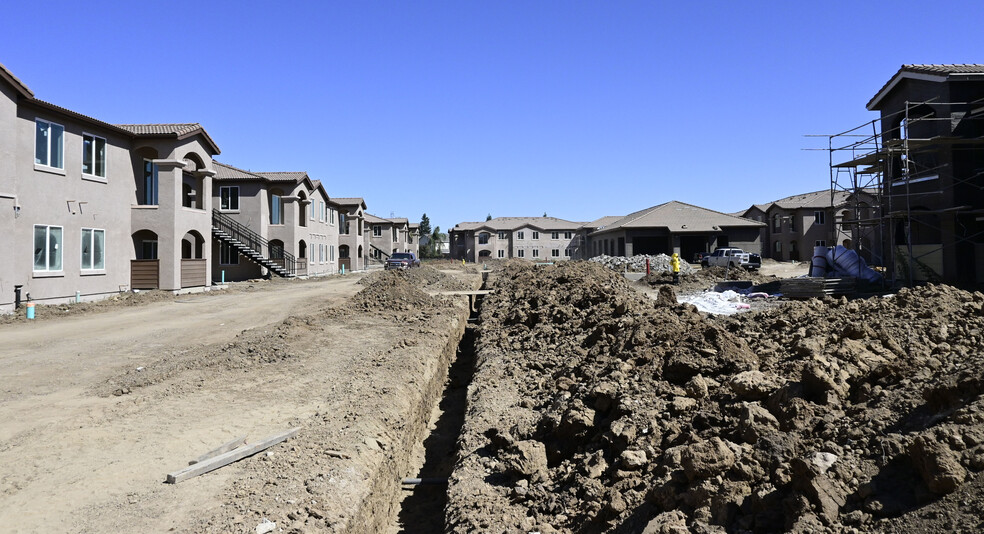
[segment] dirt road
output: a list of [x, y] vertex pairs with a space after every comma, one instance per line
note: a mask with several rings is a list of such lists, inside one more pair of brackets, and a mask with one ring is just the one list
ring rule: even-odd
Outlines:
[[[227, 486], [244, 472], [237, 465], [176, 485], [164, 485], [164, 475], [187, 465], [188, 460], [237, 436], [247, 434], [252, 442], [324, 413], [332, 400], [325, 392], [338, 392], [338, 398], [347, 402], [360, 380], [387, 380], [361, 372], [363, 357], [382, 354], [407, 337], [404, 324], [391, 318], [341, 317], [323, 319], [331, 306], [341, 304], [360, 289], [357, 275], [273, 285], [266, 289], [178, 297], [173, 300], [91, 314], [0, 325], [0, 511], [0, 522], [8, 532], [150, 532], [198, 529], [203, 517], [216, 516], [235, 524], [219, 530], [252, 530], [257, 520], [248, 511], [227, 515], [221, 512], [228, 503]], [[349, 415], [360, 414], [363, 406], [351, 402]]]

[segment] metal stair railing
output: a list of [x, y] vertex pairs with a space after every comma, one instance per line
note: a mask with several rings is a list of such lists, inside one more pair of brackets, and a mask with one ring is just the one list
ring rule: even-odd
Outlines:
[[252, 230], [229, 216], [213, 209], [212, 218], [213, 228], [226, 233], [229, 237], [253, 252], [272, 265], [264, 265], [281, 276], [293, 276], [296, 272], [296, 258], [281, 247], [271, 247], [269, 241]]
[[[371, 250], [377, 250], [382, 257], [379, 261], [383, 263], [392, 255], [384, 251], [378, 247], [370, 243], [369, 245]], [[375, 259], [377, 258], [372, 258]]]

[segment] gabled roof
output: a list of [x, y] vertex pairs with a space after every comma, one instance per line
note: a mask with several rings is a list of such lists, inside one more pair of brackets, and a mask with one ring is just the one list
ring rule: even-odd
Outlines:
[[409, 224], [409, 222], [407, 218], [403, 218], [397, 217], [398, 218], [393, 218], [387, 219], [397, 224]]
[[598, 234], [617, 230], [637, 228], [666, 228], [674, 232], [709, 232], [718, 231], [723, 227], [762, 227], [763, 223], [738, 217], [677, 201], [672, 201], [632, 213], [616, 221], [593, 233]]
[[169, 124], [118, 124], [115, 126], [128, 131], [139, 138], [172, 138], [180, 140], [186, 139], [199, 134], [204, 138], [208, 146], [216, 154], [222, 153], [217, 145], [204, 129], [199, 123], [173, 123]]
[[513, 230], [525, 227], [529, 227], [541, 230], [576, 230], [582, 228], [582, 223], [569, 221], [552, 217], [497, 217], [487, 221], [477, 222], [463, 222], [456, 225], [454, 229], [460, 231], [476, 230], [484, 228], [493, 231], [502, 231]]
[[262, 176], [272, 182], [281, 182], [298, 183], [309, 178], [306, 172], [290, 171], [286, 171], [282, 172], [256, 172], [256, 174]]
[[113, 131], [126, 136], [132, 136], [132, 133], [116, 125], [110, 124], [94, 118], [68, 109], [36, 98], [25, 98], [24, 103], [53, 111], [73, 118], [81, 121], [100, 126], [108, 130]]
[[367, 223], [380, 224], [391, 224], [393, 223], [389, 220], [373, 215], [369, 213], [364, 213], [364, 219]]
[[757, 208], [763, 212], [766, 212], [774, 206], [784, 210], [805, 209], [816, 209], [827, 208], [832, 206], [837, 207], [841, 206], [847, 203], [853, 194], [847, 191], [835, 191], [832, 198], [830, 189], [790, 196], [784, 198], [763, 204], [755, 204], [743, 213], [747, 214], [753, 208]]
[[866, 105], [866, 109], [874, 111], [881, 100], [886, 96], [904, 79], [915, 79], [939, 82], [947, 81], [952, 78], [959, 79], [965, 79], [969, 76], [984, 76], [984, 64], [903, 64], [899, 70], [875, 95]]
[[249, 180], [266, 181], [266, 178], [257, 174], [222, 163], [219, 162], [213, 159], [213, 167], [216, 173], [213, 179], [216, 180]]
[[8, 83], [24, 98], [33, 98], [34, 94], [27, 86], [1, 63], [0, 64], [0, 78]]
[[367, 207], [365, 202], [362, 197], [338, 197], [333, 199], [333, 201], [338, 204], [344, 206], [360, 206], [364, 211]]
[[623, 216], [604, 216], [588, 223], [584, 223], [583, 226], [587, 228], [600, 229], [605, 227], [623, 218]]

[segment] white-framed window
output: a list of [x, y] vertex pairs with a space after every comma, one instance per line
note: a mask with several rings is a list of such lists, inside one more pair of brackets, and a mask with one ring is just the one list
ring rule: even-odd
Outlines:
[[104, 178], [106, 177], [106, 166], [107, 162], [106, 153], [106, 139], [91, 134], [83, 133], [82, 156], [82, 174]]
[[826, 247], [825, 240], [816, 240], [815, 242], [815, 246], [818, 247]]
[[500, 239], [504, 240], [508, 238], [508, 233], [504, 231], [498, 231], [497, 234], [497, 238]]
[[558, 257], [560, 256], [560, 252], [559, 249], [552, 249], [551, 252], [551, 257]]
[[823, 211], [815, 211], [814, 214], [814, 224], [819, 225], [824, 225], [825, 223], [825, 212]]
[[38, 225], [34, 225], [34, 271], [62, 271], [62, 258], [63, 228], [58, 226]]
[[158, 205], [158, 190], [159, 186], [158, 175], [158, 168], [157, 164], [150, 160], [144, 159], [144, 166], [143, 194], [139, 201], [139, 205]]
[[552, 240], [556, 240], [559, 239], [559, 232], [551, 232], [551, 238]]
[[571, 251], [570, 247], [566, 247], [568, 248], [565, 248], [564, 253], [565, 257], [570, 257], [571, 255]]
[[372, 228], [372, 233], [373, 237], [381, 237], [381, 226], [379, 225], [373, 225]]
[[225, 210], [238, 211], [240, 207], [239, 204], [239, 186], [220, 186], [220, 210]]
[[532, 231], [532, 239], [534, 240], [538, 240], [539, 238], [539, 232], [537, 231]]
[[488, 244], [490, 238], [490, 234], [487, 232], [480, 232], [478, 238], [479, 245], [484, 245]]
[[522, 240], [525, 239], [525, 235], [524, 231], [521, 231], [517, 232], [517, 238], [518, 240]]
[[329, 220], [330, 224], [334, 225], [335, 223], [335, 210], [329, 207], [328, 210]]
[[497, 257], [500, 258], [504, 258], [505, 256], [505, 251], [503, 250], [498, 250], [497, 253]]
[[239, 265], [239, 252], [229, 244], [224, 242], [222, 242], [220, 246], [220, 265]]
[[284, 203], [282, 195], [278, 192], [270, 192], [270, 225], [284, 225]]
[[564, 239], [571, 239], [572, 237], [572, 232], [570, 231], [565, 231], [564, 234]]
[[101, 229], [81, 228], [81, 270], [100, 270], [105, 269], [105, 230]]
[[324, 202], [323, 201], [319, 201], [319, 222], [325, 222], [326, 218], [326, 207]]
[[40, 119], [36, 119], [36, 131], [35, 164], [37, 164], [60, 169], [64, 169], [64, 126], [55, 123]]
[[537, 258], [539, 257], [539, 249], [534, 248], [532, 251], [532, 257]]
[[334, 261], [335, 259], [335, 246], [331, 245], [329, 249], [329, 261]]
[[522, 258], [525, 256], [525, 251], [522, 249], [518, 249], [517, 252], [517, 257]]

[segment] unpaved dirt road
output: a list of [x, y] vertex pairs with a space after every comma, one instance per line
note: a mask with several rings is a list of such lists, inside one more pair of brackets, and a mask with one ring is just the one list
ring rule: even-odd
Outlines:
[[[226, 436], [248, 434], [252, 441], [288, 428], [288, 420], [317, 410], [316, 401], [291, 396], [305, 380], [276, 375], [217, 373], [224, 381], [183, 373], [178, 381], [163, 379], [140, 395], [112, 395], [112, 377], [207, 352], [206, 347], [230, 342], [245, 330], [270, 328], [290, 315], [340, 302], [360, 289], [357, 275], [270, 285], [267, 289], [179, 297], [175, 300], [82, 315], [0, 325], [0, 467], [0, 523], [7, 532], [130, 531], [163, 531], [188, 521], [184, 511], [215, 506], [214, 497], [231, 471], [183, 483], [179, 492], [161, 483], [166, 473], [181, 468], [190, 459], [222, 443]], [[282, 395], [288, 402], [268, 403], [271, 394]]]

